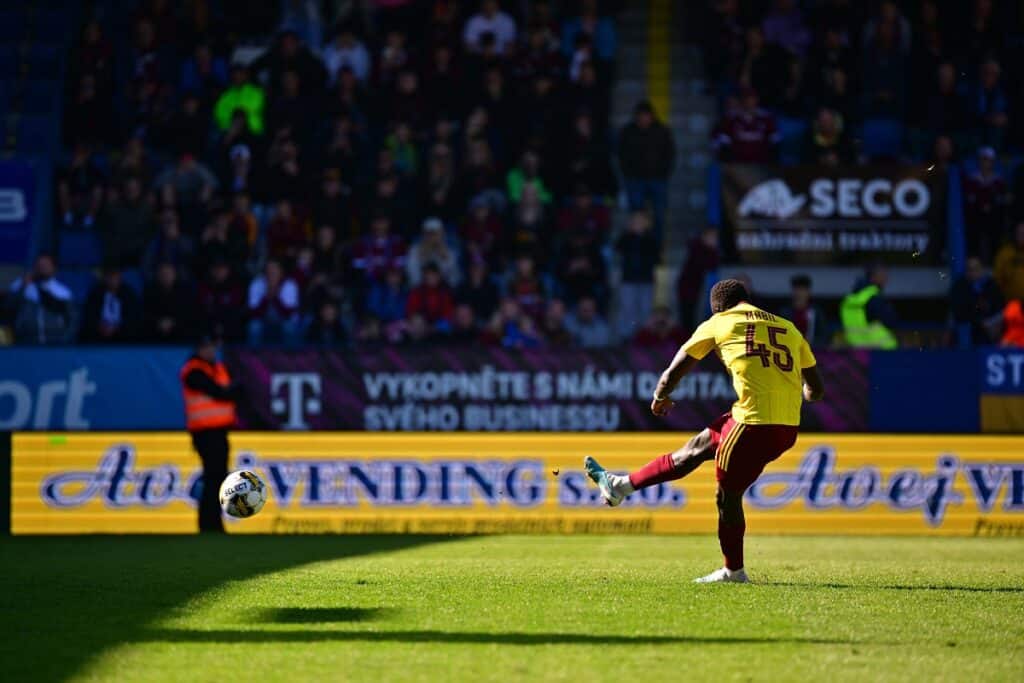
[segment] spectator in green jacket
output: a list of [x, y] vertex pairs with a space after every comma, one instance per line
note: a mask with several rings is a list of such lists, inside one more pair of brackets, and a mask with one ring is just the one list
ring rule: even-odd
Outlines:
[[528, 149], [523, 154], [519, 166], [512, 168], [507, 175], [507, 188], [510, 201], [514, 203], [519, 203], [522, 197], [523, 187], [528, 184], [533, 185], [536, 189], [542, 204], [550, 204], [552, 197], [551, 191], [545, 185], [544, 181], [539, 172], [540, 168], [540, 157], [535, 151]]
[[256, 135], [262, 135], [264, 128], [264, 113], [266, 100], [264, 91], [260, 86], [249, 83], [249, 72], [244, 64], [234, 64], [231, 71], [231, 84], [218, 99], [215, 105], [214, 114], [215, 122], [221, 131], [227, 130], [230, 124], [232, 115], [237, 108], [245, 112], [250, 132]]

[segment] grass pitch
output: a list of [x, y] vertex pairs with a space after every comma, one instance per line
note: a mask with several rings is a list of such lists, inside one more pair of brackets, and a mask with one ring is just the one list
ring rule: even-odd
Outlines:
[[1024, 680], [1024, 539], [749, 538], [746, 564], [757, 585], [693, 585], [689, 580], [719, 566], [714, 537], [234, 537], [0, 538], [0, 677], [8, 681], [329, 681], [560, 680], [572, 681], [785, 680]]

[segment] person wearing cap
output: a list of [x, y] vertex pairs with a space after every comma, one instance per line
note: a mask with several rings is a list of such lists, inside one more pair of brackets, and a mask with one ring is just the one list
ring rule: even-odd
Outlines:
[[635, 107], [632, 120], [621, 131], [618, 149], [618, 159], [624, 179], [630, 211], [637, 211], [649, 203], [654, 219], [654, 232], [659, 241], [663, 233], [664, 216], [667, 203], [667, 183], [675, 165], [675, 142], [671, 131], [657, 119], [652, 106], [649, 101], [641, 101]]
[[185, 408], [186, 426], [191, 436], [194, 449], [200, 457], [203, 469], [198, 511], [199, 531], [204, 532], [224, 533], [224, 529], [218, 497], [220, 485], [227, 476], [230, 447], [227, 432], [236, 422], [235, 405], [240, 393], [238, 387], [232, 384], [227, 368], [218, 358], [218, 341], [210, 336], [204, 336], [198, 343], [194, 354], [186, 362], [180, 372]]
[[458, 284], [460, 277], [458, 261], [455, 252], [447, 242], [442, 221], [437, 217], [428, 217], [422, 223], [422, 236], [410, 249], [406, 265], [409, 283], [414, 287], [419, 285], [423, 278], [424, 269], [430, 265], [436, 266], [442, 278], [448, 285], [453, 287]]

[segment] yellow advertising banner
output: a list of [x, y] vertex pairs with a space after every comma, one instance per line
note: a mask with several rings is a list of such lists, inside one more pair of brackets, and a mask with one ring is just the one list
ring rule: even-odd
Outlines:
[[[250, 433], [232, 435], [232, 466], [256, 471], [266, 481], [270, 495], [265, 509], [254, 518], [233, 521], [227, 526], [232, 533], [711, 533], [716, 527], [714, 467], [711, 462], [686, 478], [637, 492], [618, 508], [607, 509], [582, 471], [582, 457], [591, 454], [612, 470], [629, 471], [684, 443], [685, 434], [464, 434]], [[794, 449], [772, 464], [746, 494], [747, 525], [750, 533], [1002, 535], [1024, 535], [1024, 437], [976, 436], [863, 436], [811, 434], [801, 436]], [[13, 435], [11, 526], [14, 534], [135, 533], [194, 533], [199, 466], [186, 433], [38, 433]]]

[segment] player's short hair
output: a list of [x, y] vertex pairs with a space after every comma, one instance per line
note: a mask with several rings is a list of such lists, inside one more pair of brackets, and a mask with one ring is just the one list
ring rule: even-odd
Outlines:
[[749, 300], [749, 294], [745, 285], [740, 281], [736, 279], [727, 279], [718, 282], [711, 288], [710, 297], [712, 313], [719, 313], [727, 310], [735, 306], [744, 301]]

